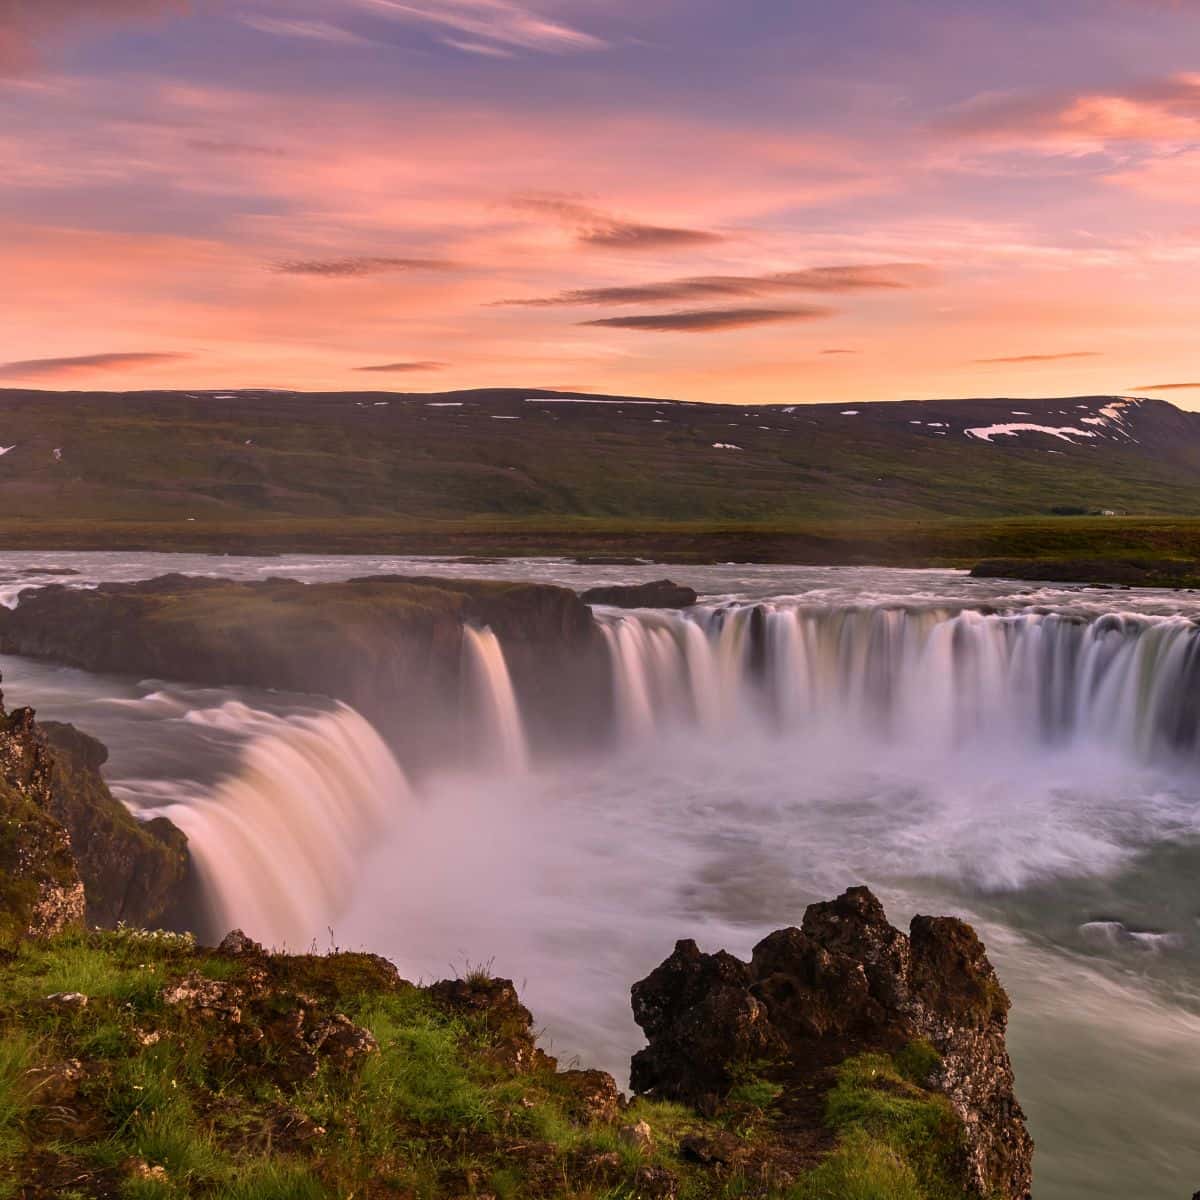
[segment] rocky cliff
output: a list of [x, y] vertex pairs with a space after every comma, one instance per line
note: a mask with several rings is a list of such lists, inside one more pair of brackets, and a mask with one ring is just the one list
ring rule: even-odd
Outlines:
[[680, 941], [671, 957], [633, 988], [634, 1013], [650, 1044], [632, 1060], [632, 1085], [636, 1092], [717, 1111], [751, 1074], [777, 1091], [779, 1112], [801, 1120], [817, 1111], [834, 1118], [846, 1106], [847, 1063], [869, 1063], [868, 1074], [877, 1079], [877, 1097], [855, 1102], [862, 1109], [885, 1108], [915, 1085], [941, 1098], [947, 1119], [934, 1147], [940, 1174], [957, 1177], [964, 1195], [1017, 1200], [1030, 1195], [1032, 1146], [1017, 1099], [1005, 1039], [1009, 1001], [973, 929], [957, 919], [916, 916], [907, 935], [890, 926], [880, 902], [861, 886], [830, 902], [810, 905], [801, 927], [779, 930], [758, 943], [748, 964], [724, 952], [702, 954], [693, 941]]
[[81, 923], [111, 927], [122, 921], [139, 925], [159, 922], [174, 903], [187, 873], [186, 838], [167, 819], [140, 824], [109, 791], [99, 772], [107, 754], [102, 744], [68, 725], [36, 722], [33, 711], [25, 707], [6, 713], [0, 696], [0, 940], [10, 943], [23, 936], [45, 937]]
[[571, 590], [546, 585], [386, 576], [310, 585], [280, 578], [250, 583], [170, 575], [151, 580], [81, 589], [55, 584], [25, 592], [16, 610], [0, 609], [0, 651], [47, 659], [93, 671], [212, 684], [237, 684], [327, 695], [356, 707], [401, 751], [406, 764], [443, 760], [459, 751], [459, 714], [464, 684], [462, 629], [465, 624], [490, 627], [500, 639], [533, 736], [584, 737], [608, 709], [607, 668], [590, 610]]

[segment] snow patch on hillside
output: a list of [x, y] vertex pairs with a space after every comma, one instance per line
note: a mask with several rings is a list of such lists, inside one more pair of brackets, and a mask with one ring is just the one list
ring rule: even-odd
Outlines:
[[[1050, 426], [1027, 421], [968, 428], [963, 431], [967, 437], [991, 443], [994, 437], [1016, 436], [1026, 432], [1045, 434], [1072, 444], [1079, 438], [1136, 441], [1128, 426], [1128, 410], [1139, 402], [1128, 398], [1120, 398], [1096, 408], [1085, 404], [1074, 405], [1074, 412], [1091, 414], [1076, 416], [1079, 425]], [[1029, 416], [1033, 414], [1020, 410], [1013, 410], [1013, 416]], [[1058, 414], [1067, 415], [1064, 410], [1053, 410]]]
[[1071, 426], [1053, 427], [1024, 422], [1018, 422], [980, 427], [967, 428], [964, 432], [965, 436], [990, 443], [995, 436], [1014, 436], [1023, 432], [1033, 432], [1049, 435], [1071, 443], [1073, 437], [1095, 438], [1096, 432]]

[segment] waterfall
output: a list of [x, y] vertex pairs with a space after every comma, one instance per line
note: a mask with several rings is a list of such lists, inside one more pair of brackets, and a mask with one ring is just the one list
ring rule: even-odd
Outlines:
[[1067, 614], [1022, 611], [1006, 613], [892, 607], [811, 609], [777, 602], [755, 605], [702, 606], [683, 613], [599, 612], [611, 659], [617, 726], [621, 739], [646, 739], [674, 728], [736, 731], [739, 724], [768, 725], [782, 734], [833, 725], [866, 738], [919, 741], [949, 750], [979, 739], [1056, 744], [1089, 739], [1145, 757], [1164, 751], [1188, 754], [1200, 745], [1200, 629], [1188, 618], [1115, 614], [1089, 619]]
[[347, 707], [311, 716], [275, 717], [231, 701], [217, 709], [192, 712], [187, 719], [236, 728], [249, 735], [237, 770], [203, 795], [180, 796], [158, 810], [187, 833], [192, 858], [209, 909], [210, 935], [219, 936], [236, 925], [267, 944], [302, 951], [343, 911], [366, 856], [383, 831], [399, 822], [411, 798], [407, 780], [386, 745], [367, 721]]
[[[1115, 751], [1140, 761], [1196, 754], [1200, 744], [1200, 630], [1187, 618], [1118, 614], [1092, 618], [1032, 611], [1003, 613], [939, 608], [809, 608], [779, 602], [701, 606], [684, 612], [598, 610], [598, 619], [610, 655], [616, 738], [623, 747], [681, 732], [718, 746], [740, 740], [762, 755], [766, 738], [794, 739], [802, 761], [818, 767], [824, 754], [860, 756], [866, 766], [892, 746], [911, 746], [942, 762], [951, 752], [999, 751], [980, 761], [1026, 761], [1038, 748], [1073, 745]], [[231, 700], [218, 708], [190, 711], [181, 719], [233, 733], [241, 744], [238, 766], [209, 790], [178, 784], [157, 809], [184, 829], [211, 915], [208, 934], [239, 924], [261, 941], [302, 949], [342, 915], [372, 849], [413, 829], [419, 817], [402, 770], [369, 723], [349, 708], [276, 717]], [[475, 771], [459, 781], [469, 791], [525, 772], [531, 760], [521, 710], [500, 642], [489, 628], [463, 630], [463, 722]]]
[[529, 751], [522, 717], [503, 651], [498, 639], [490, 628], [475, 628], [468, 626], [463, 631], [464, 675], [471, 688], [467, 706], [476, 719], [475, 726], [467, 732], [469, 737], [486, 762], [510, 773], [520, 773], [529, 767]]

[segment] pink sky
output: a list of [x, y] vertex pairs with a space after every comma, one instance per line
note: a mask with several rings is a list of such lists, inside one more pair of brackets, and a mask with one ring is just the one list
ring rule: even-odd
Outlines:
[[248, 387], [427, 390], [490, 386], [543, 386], [736, 402], [860, 401], [943, 396], [1147, 392], [1200, 407], [1200, 6], [1187, 0], [1062, 0], [1054, 5], [976, 0], [868, 0], [842, 7], [768, 0], [545, 0], [256, 0], [185, 4], [156, 0], [10, 0], [0, 4], [0, 144], [6, 184], [0, 193], [0, 385], [55, 388]]

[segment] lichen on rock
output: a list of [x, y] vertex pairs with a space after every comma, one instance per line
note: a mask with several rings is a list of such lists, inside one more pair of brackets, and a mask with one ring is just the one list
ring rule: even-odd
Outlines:
[[142, 824], [109, 791], [99, 771], [108, 754], [102, 743], [69, 725], [37, 721], [30, 707], [5, 712], [0, 692], [0, 942], [20, 937], [49, 937], [79, 922], [108, 927], [123, 921], [141, 925], [160, 921], [175, 902], [188, 870], [185, 835], [164, 818]]
[[781, 1088], [780, 1107], [810, 1108], [837, 1088], [840, 1068], [863, 1055], [882, 1055], [881, 1063], [919, 1062], [917, 1083], [944, 1098], [957, 1123], [955, 1159], [967, 1195], [1022, 1200], [1030, 1194], [1032, 1145], [1014, 1090], [1013, 1074], [1004, 1039], [1009, 1001], [972, 927], [954, 918], [915, 917], [908, 936], [891, 926], [878, 899], [860, 886], [832, 901], [809, 906], [801, 927], [779, 930], [759, 942], [748, 964], [725, 953], [703, 954], [693, 941], [680, 942], [671, 956], [632, 990], [634, 1015], [650, 1044], [633, 1057], [632, 1084], [635, 1092], [691, 1103], [713, 1111], [734, 1091], [740, 1070], [754, 1064]]

